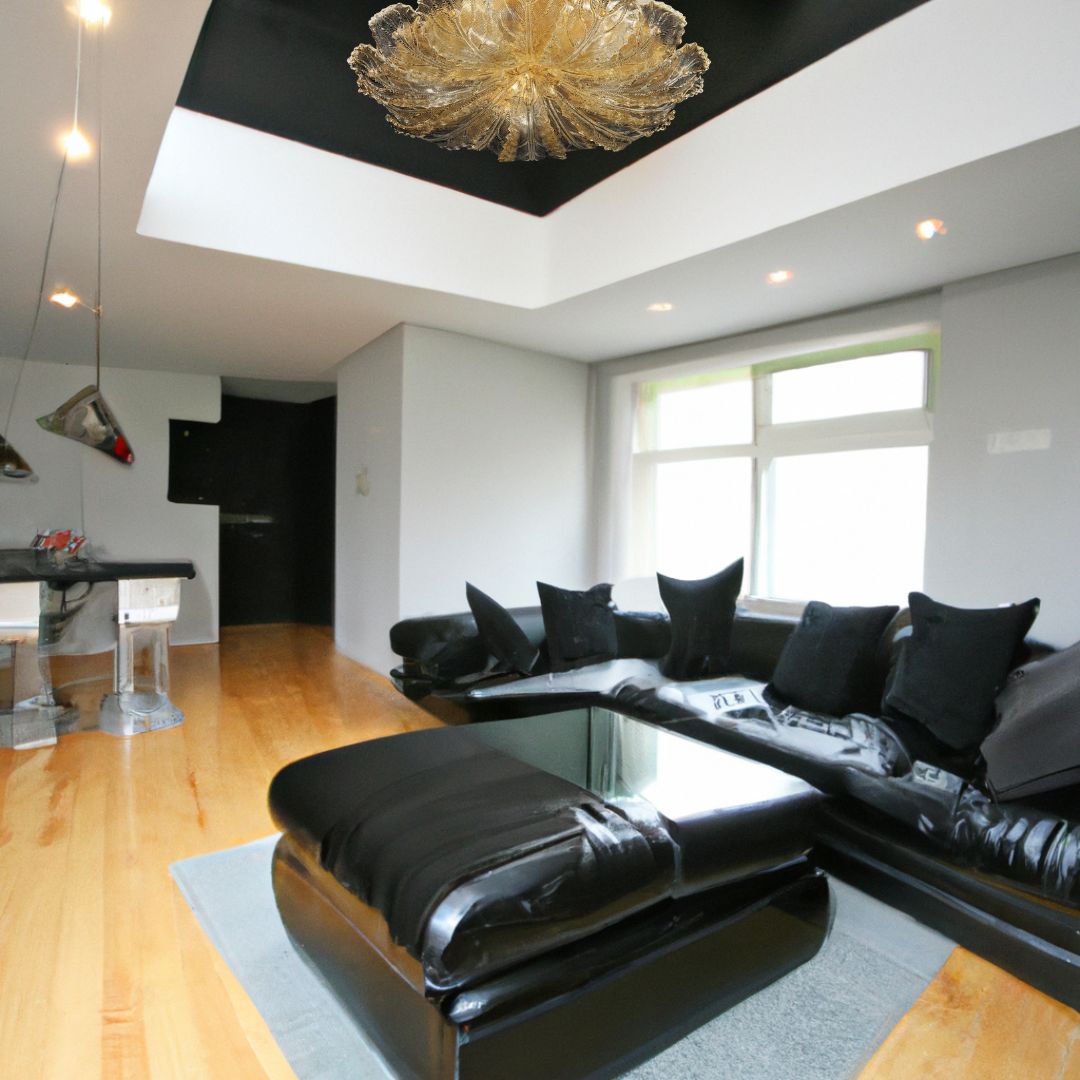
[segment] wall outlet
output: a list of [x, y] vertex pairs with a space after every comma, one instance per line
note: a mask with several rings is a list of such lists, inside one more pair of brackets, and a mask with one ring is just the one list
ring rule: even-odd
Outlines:
[[1031, 429], [1027, 430], [994, 433], [988, 436], [988, 453], [993, 454], [1001, 454], [1030, 451], [1048, 450], [1051, 445], [1051, 429]]
[[362, 496], [368, 496], [370, 492], [370, 484], [367, 467], [359, 470], [356, 474], [355, 480], [356, 484], [356, 493]]

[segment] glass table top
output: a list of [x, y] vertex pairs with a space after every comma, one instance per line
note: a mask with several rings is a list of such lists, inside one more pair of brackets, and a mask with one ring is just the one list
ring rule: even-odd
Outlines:
[[605, 708], [596, 707], [468, 725], [466, 733], [484, 744], [583, 787], [607, 802], [616, 803], [621, 799], [644, 798], [669, 820], [688, 819], [756, 804], [803, 797], [814, 789], [798, 778], [771, 767]]

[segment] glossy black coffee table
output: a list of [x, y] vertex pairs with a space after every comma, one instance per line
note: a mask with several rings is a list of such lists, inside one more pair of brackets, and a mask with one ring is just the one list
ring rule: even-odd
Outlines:
[[[277, 774], [270, 791], [270, 809], [284, 833], [274, 859], [274, 887], [281, 918], [298, 948], [343, 1001], [400, 1076], [416, 1077], [553, 1078], [615, 1076], [812, 957], [824, 939], [830, 921], [829, 886], [809, 859], [810, 829], [820, 793], [796, 777], [606, 709], [593, 708], [402, 735], [330, 751], [292, 764]], [[657, 856], [657, 871], [624, 896], [593, 903], [589, 882], [553, 878], [550, 891], [582, 896], [580, 912], [555, 902], [546, 909], [529, 860], [548, 850], [542, 835], [524, 857], [491, 858], [491, 841], [519, 789], [527, 815], [526, 791], [581, 798], [573, 812], [595, 816], [602, 848], [608, 823], [641, 823]], [[428, 906], [426, 935], [417, 943], [394, 939], [395, 903], [411, 903], [404, 883], [445, 861], [451, 878]], [[350, 846], [377, 854], [343, 871], [340, 853]], [[381, 866], [397, 859], [393, 889], [378, 881]], [[483, 841], [486, 859], [470, 862], [468, 851]], [[587, 858], [573, 870], [588, 879], [595, 871]], [[381, 850], [364, 838], [385, 833]], [[551, 851], [561, 842], [558, 836], [553, 812]], [[543, 830], [543, 813], [528, 827]]]

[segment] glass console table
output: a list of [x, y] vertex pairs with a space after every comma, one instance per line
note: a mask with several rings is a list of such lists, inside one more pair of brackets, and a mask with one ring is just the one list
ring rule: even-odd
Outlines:
[[102, 701], [97, 727], [113, 735], [129, 735], [171, 727], [181, 723], [184, 715], [169, 699], [168, 634], [179, 613], [181, 581], [196, 576], [190, 561], [157, 562], [69, 560], [60, 564], [39, 552], [20, 549], [0, 552], [0, 745], [26, 749], [55, 743], [58, 731], [73, 727], [78, 718], [77, 710], [58, 702], [52, 683], [48, 654], [64, 641], [77, 614], [103, 589], [115, 588], [115, 600], [98, 619], [116, 620], [107, 646], [115, 649], [112, 691]]

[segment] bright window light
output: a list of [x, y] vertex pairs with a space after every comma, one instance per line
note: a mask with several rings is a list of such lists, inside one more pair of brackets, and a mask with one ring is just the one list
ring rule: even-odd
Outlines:
[[779, 424], [921, 408], [926, 404], [927, 353], [921, 351], [905, 351], [780, 371], [772, 375], [772, 423]]
[[658, 393], [656, 409], [656, 436], [655, 449], [669, 450], [711, 445], [738, 445], [751, 443], [753, 436], [753, 400], [752, 381], [748, 378]]
[[766, 477], [763, 502], [770, 508], [758, 572], [763, 594], [797, 600], [818, 599], [837, 604], [876, 605], [890, 603], [905, 604], [908, 591], [922, 587], [926, 515], [928, 447], [915, 446], [790, 456], [774, 460]]
[[656, 469], [655, 527], [656, 533], [656, 569], [672, 577], [695, 579], [710, 576], [747, 553], [751, 536], [752, 502], [751, 461], [747, 456], [661, 464]]

